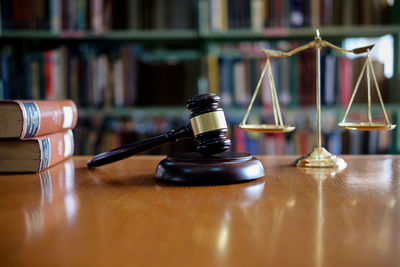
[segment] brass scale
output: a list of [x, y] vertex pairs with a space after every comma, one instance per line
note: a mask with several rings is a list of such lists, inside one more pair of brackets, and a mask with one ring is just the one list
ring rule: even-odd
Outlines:
[[[314, 40], [306, 44], [287, 52], [276, 50], [264, 49], [263, 51], [267, 59], [256, 87], [242, 122], [240, 123], [239, 127], [247, 131], [253, 132], [272, 133], [286, 133], [295, 130], [295, 126], [285, 125], [283, 122], [278, 99], [271, 68], [270, 57], [279, 58], [288, 57], [307, 49], [314, 48], [316, 51], [316, 100], [317, 142], [316, 147], [308, 154], [301, 157], [295, 161], [296, 166], [301, 167], [322, 167], [345, 168], [348, 164], [341, 158], [332, 154], [322, 147], [321, 136], [321, 117], [320, 54], [321, 48], [328, 47], [343, 53], [349, 53], [360, 54], [367, 53], [366, 59], [362, 68], [343, 118], [339, 125], [342, 128], [348, 130], [366, 131], [375, 130], [392, 130], [397, 126], [390, 123], [382, 98], [376, 78], [369, 53], [374, 45], [348, 50], [338, 47], [322, 39], [317, 28]], [[268, 72], [269, 83], [270, 83], [273, 114], [275, 124], [247, 124], [246, 122], [258, 93], [266, 72]], [[368, 122], [347, 122], [346, 119], [359, 87], [360, 82], [366, 70], [367, 74], [368, 106]], [[384, 116], [385, 122], [373, 122], [371, 112], [371, 73], [374, 82], [379, 100]]]

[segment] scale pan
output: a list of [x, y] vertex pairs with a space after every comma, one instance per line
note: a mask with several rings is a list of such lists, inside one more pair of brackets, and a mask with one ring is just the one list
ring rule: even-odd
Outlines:
[[379, 123], [359, 122], [346, 122], [344, 123], [339, 123], [339, 126], [344, 129], [349, 130], [367, 131], [378, 130], [391, 130], [395, 128], [396, 126], [395, 124]]
[[286, 125], [280, 126], [279, 124], [278, 126], [273, 124], [240, 124], [239, 127], [244, 130], [247, 131], [253, 132], [272, 133], [282, 133], [291, 132], [295, 130], [295, 128], [294, 126]]

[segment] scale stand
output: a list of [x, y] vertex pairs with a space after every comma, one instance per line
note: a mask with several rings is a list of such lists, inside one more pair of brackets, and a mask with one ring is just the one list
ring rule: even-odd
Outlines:
[[[365, 131], [376, 130], [392, 130], [397, 126], [390, 123], [385, 109], [378, 85], [369, 54], [374, 45], [348, 50], [338, 47], [326, 41], [321, 39], [318, 28], [314, 40], [304, 45], [287, 52], [276, 50], [265, 49], [263, 51], [267, 58], [266, 63], [243, 120], [240, 124], [239, 127], [247, 131], [252, 131], [268, 133], [284, 133], [293, 131], [296, 127], [283, 124], [279, 103], [272, 74], [270, 62], [270, 57], [281, 58], [288, 57], [307, 49], [314, 48], [316, 51], [316, 117], [317, 139], [316, 146], [310, 153], [299, 158], [295, 162], [296, 167], [304, 167], [327, 168], [344, 169], [348, 164], [341, 158], [328, 152], [322, 145], [321, 134], [321, 89], [320, 56], [320, 51], [322, 47], [327, 47], [343, 53], [349, 53], [360, 54], [368, 52], [367, 58], [365, 62], [357, 82], [345, 114], [339, 126], [344, 129]], [[251, 110], [256, 97], [267, 69], [268, 71], [275, 124], [246, 124], [247, 119]], [[362, 77], [367, 68], [368, 92], [368, 122], [346, 122], [347, 116], [356, 94]], [[373, 78], [381, 106], [385, 119], [385, 123], [380, 123], [372, 122], [371, 107], [370, 73], [372, 73]]]

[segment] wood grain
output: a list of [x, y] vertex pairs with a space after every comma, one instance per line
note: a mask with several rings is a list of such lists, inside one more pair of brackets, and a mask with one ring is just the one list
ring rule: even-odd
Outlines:
[[308, 171], [291, 166], [296, 157], [282, 156], [258, 156], [267, 172], [265, 177], [249, 183], [219, 186], [177, 186], [158, 183], [153, 177], [157, 163], [164, 157], [158, 156], [137, 156], [95, 169], [86, 168], [87, 157], [76, 157], [39, 174], [31, 175], [0, 175], [0, 266], [22, 265], [73, 266], [81, 265], [92, 266], [400, 266], [400, 236], [400, 191], [399, 186], [400, 156], [383, 156], [343, 156], [349, 166], [340, 173], [332, 173], [323, 169]]

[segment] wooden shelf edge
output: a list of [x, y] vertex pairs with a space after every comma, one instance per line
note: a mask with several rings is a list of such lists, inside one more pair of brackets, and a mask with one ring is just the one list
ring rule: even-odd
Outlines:
[[131, 41], [141, 40], [145, 41], [158, 40], [170, 41], [171, 40], [198, 40], [198, 35], [197, 30], [116, 30], [98, 34], [89, 32], [81, 32], [79, 31], [55, 33], [50, 31], [42, 31], [16, 30], [18, 31], [3, 30], [0, 35], [0, 39], [29, 39], [38, 40], [42, 39], [49, 40], [79, 40], [85, 41], [96, 40], [125, 41], [133, 40]]
[[[96, 33], [76, 31], [56, 33], [44, 30], [36, 30], [32, 31], [28, 30], [3, 30], [0, 35], [0, 39], [29, 39], [38, 40], [42, 39], [51, 40], [80, 40], [84, 41], [97, 40], [124, 41], [146, 41], [159, 40], [168, 41], [179, 40], [194, 41], [203, 40], [208, 41], [217, 40], [258, 40], [279, 39], [286, 38], [290, 39], [297, 38], [309, 38], [315, 36], [315, 27], [287, 28], [280, 28], [267, 28], [262, 32], [255, 32], [250, 29], [235, 29], [224, 32], [199, 32], [195, 30], [114, 30], [103, 33]], [[318, 27], [322, 37], [329, 38], [360, 37], [368, 37], [381, 36], [387, 34], [400, 34], [400, 25], [371, 25], [327, 26]]]
[[[225, 32], [209, 32], [200, 34], [201, 38], [211, 41], [214, 40], [229, 40], [233, 39], [237, 40], [244, 39], [261, 40], [276, 39], [289, 38], [287, 39], [296, 38], [310, 38], [315, 36], [315, 28], [311, 27], [305, 27], [301, 28], [268, 28], [261, 32], [255, 32], [248, 29], [243, 29], [229, 30]], [[400, 25], [364, 25], [360, 26], [352, 25], [350, 26], [326, 26], [318, 27], [322, 37], [329, 38], [359, 37], [370, 37], [381, 36], [387, 34], [400, 34]]]
[[189, 111], [183, 106], [153, 106], [149, 107], [121, 107], [97, 108], [79, 108], [78, 113], [80, 117], [100, 116], [105, 117], [121, 118], [140, 117], [185, 117], [189, 115]]

